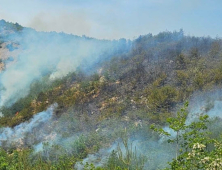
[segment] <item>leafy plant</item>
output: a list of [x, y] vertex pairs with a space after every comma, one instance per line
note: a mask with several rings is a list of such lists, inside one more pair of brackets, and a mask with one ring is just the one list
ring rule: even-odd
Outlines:
[[175, 150], [176, 155], [174, 159], [169, 163], [170, 167], [165, 169], [179, 169], [183, 170], [191, 169], [195, 170], [204, 169], [220, 169], [222, 166], [222, 143], [215, 139], [211, 139], [209, 136], [210, 132], [206, 129], [208, 129], [207, 125], [209, 121], [209, 117], [206, 115], [201, 115], [197, 120], [190, 123], [186, 123], [186, 118], [188, 114], [187, 109], [188, 104], [187, 101], [178, 113], [177, 113], [176, 117], [168, 118], [167, 121], [171, 129], [177, 133], [175, 137], [169, 133], [160, 128], [156, 128], [153, 124], [150, 128], [160, 134], [169, 137], [168, 142], [175, 143], [176, 145], [176, 152]]
[[124, 169], [131, 170], [142, 170], [146, 161], [146, 160], [145, 156], [141, 155], [138, 155], [136, 148], [136, 146], [134, 150], [132, 143], [129, 143], [127, 134], [125, 131], [122, 136], [122, 141], [124, 148], [121, 148], [120, 144], [118, 144], [117, 149], [117, 150], [112, 152], [108, 160], [106, 168], [109, 170], [121, 170], [119, 169], [126, 170]]

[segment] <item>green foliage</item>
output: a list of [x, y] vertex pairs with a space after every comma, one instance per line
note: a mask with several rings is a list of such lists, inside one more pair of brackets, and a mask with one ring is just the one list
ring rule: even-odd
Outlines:
[[156, 128], [153, 124], [150, 128], [162, 135], [170, 136], [168, 142], [176, 143], [176, 157], [173, 161], [169, 163], [170, 167], [165, 169], [185, 169], [183, 170], [192, 169], [219, 169], [222, 165], [222, 143], [215, 139], [209, 137], [210, 132], [208, 130], [208, 124], [209, 120], [207, 115], [203, 115], [199, 116], [198, 120], [190, 123], [185, 123], [187, 115], [188, 114], [186, 110], [188, 103], [186, 102], [185, 104], [177, 114], [176, 117], [166, 119], [170, 128], [176, 133], [176, 137], [173, 137], [162, 129]]
[[149, 107], [150, 107], [151, 111], [156, 113], [160, 111], [162, 111], [162, 109], [169, 109], [173, 104], [176, 100], [177, 93], [175, 89], [173, 87], [169, 86], [165, 86], [160, 88], [155, 88], [155, 87], [150, 89], [148, 95], [147, 99]]
[[[55, 111], [54, 118], [56, 119], [61, 116], [64, 120], [66, 128], [77, 133], [81, 131], [90, 131], [91, 135], [83, 136], [73, 142], [72, 153], [68, 154], [62, 147], [56, 146], [47, 146], [45, 152], [49, 153], [48, 157], [40, 156], [34, 160], [30, 160], [30, 151], [14, 152], [10, 154], [1, 150], [1, 168], [15, 166], [14, 169], [71, 169], [77, 160], [85, 158], [87, 154], [97, 152], [103, 143], [108, 144], [119, 135], [119, 127], [127, 125], [135, 127], [134, 122], [142, 119], [148, 123], [154, 123], [158, 125], [168, 124], [176, 132], [176, 138], [170, 137], [170, 134], [152, 125], [152, 129], [161, 134], [169, 137], [169, 142], [174, 142], [176, 146], [176, 159], [170, 164], [172, 168], [177, 169], [184, 168], [192, 169], [195, 161], [196, 165], [203, 168], [202, 163], [202, 158], [198, 157], [193, 157], [189, 161], [188, 156], [192, 156], [194, 151], [211, 159], [206, 161], [210, 165], [215, 159], [210, 154], [221, 155], [214, 150], [220, 151], [220, 147], [217, 140], [213, 141], [208, 139], [207, 124], [208, 120], [206, 116], [199, 117], [199, 120], [188, 125], [185, 122], [187, 116], [186, 105], [179, 111], [175, 117], [171, 118], [175, 110], [175, 106], [188, 99], [197, 90], [208, 90], [215, 86], [221, 88], [222, 76], [222, 57], [221, 40], [184, 36], [182, 30], [178, 32], [164, 32], [154, 36], [150, 34], [145, 36], [141, 36], [133, 42], [132, 49], [129, 53], [121, 54], [116, 54], [110, 60], [95, 66], [100, 69], [100, 73], [86, 74], [79, 70], [61, 78], [51, 81], [48, 75], [37, 81], [33, 82], [30, 88], [29, 94], [20, 99], [12, 105], [2, 107], [1, 110], [6, 117], [0, 118], [0, 125], [13, 127], [29, 119], [35, 114], [46, 109], [50, 105], [57, 101], [59, 106]], [[125, 149], [123, 151], [120, 147], [110, 155], [107, 168], [112, 169], [129, 169], [142, 168], [143, 163], [129, 143], [123, 141]], [[98, 126], [104, 128], [112, 126], [116, 126], [112, 133], [108, 133], [101, 137], [95, 130]], [[9, 24], [8, 26], [19, 32], [23, 28], [17, 24]], [[65, 117], [67, 109], [75, 107], [75, 115], [70, 115]], [[94, 165], [88, 164], [84, 169], [96, 169]], [[65, 137], [71, 137], [68, 132], [61, 134]], [[59, 150], [62, 154], [54, 154]], [[214, 106], [211, 104], [208, 109]], [[124, 122], [119, 121], [125, 118]], [[19, 112], [17, 116], [15, 114]]]
[[[1, 108], [1, 110], [6, 117], [0, 120], [1, 126], [14, 126], [29, 119], [35, 114], [46, 109], [51, 104], [57, 101], [59, 108], [55, 114], [61, 115], [63, 111], [70, 107], [75, 106], [78, 110], [79, 115], [85, 114], [87, 118], [87, 111], [90, 110], [89, 103], [97, 108], [98, 117], [98, 121], [109, 118], [118, 117], [124, 115], [135, 107], [135, 111], [144, 110], [143, 118], [148, 118], [152, 122], [164, 124], [167, 117], [171, 116], [174, 109], [177, 104], [186, 100], [197, 90], [207, 90], [211, 89], [216, 85], [221, 87], [222, 75], [221, 63], [222, 61], [221, 41], [217, 39], [213, 40], [207, 38], [185, 37], [181, 31], [177, 32], [164, 32], [154, 36], [153, 35], [141, 36], [133, 42], [132, 50], [128, 53], [115, 55], [108, 61], [100, 63], [97, 67], [101, 71], [86, 75], [86, 74], [80, 70], [70, 73], [62, 78], [51, 81], [48, 74], [40, 80], [32, 83], [30, 93], [22, 99], [18, 100], [15, 104]], [[115, 97], [119, 99], [111, 103], [109, 100]], [[15, 113], [20, 112], [19, 117], [14, 118]]]
[[182, 86], [182, 88], [186, 88], [187, 84], [188, 84], [189, 76], [185, 71], [181, 70], [177, 70], [176, 73], [177, 85]]
[[[163, 123], [168, 116], [170, 115], [170, 111], [176, 103], [178, 99], [178, 93], [176, 89], [174, 87], [170, 86], [167, 85], [162, 87], [152, 86], [146, 90], [147, 98], [146, 102], [148, 106], [148, 112], [152, 114], [149, 115], [149, 119], [153, 122], [156, 122]], [[160, 114], [163, 113], [165, 114]]]
[[73, 153], [74, 155], [80, 157], [78, 158], [83, 158], [87, 156], [87, 153], [86, 148], [87, 148], [85, 144], [85, 140], [83, 136], [80, 136], [79, 139], [75, 140], [75, 142], [73, 144]]
[[1, 149], [0, 152], [0, 169], [2, 170], [6, 170], [6, 169], [9, 164], [8, 160], [7, 159], [7, 155], [4, 151], [4, 150]]
[[108, 161], [105, 167], [105, 169], [110, 170], [126, 170], [124, 169], [131, 170], [141, 170], [145, 167], [144, 166], [146, 159], [144, 156], [140, 155], [138, 155], [136, 148], [136, 146], [134, 150], [131, 142], [131, 145], [128, 140], [127, 134], [125, 131], [122, 136], [122, 141], [124, 148], [121, 148], [120, 144], [118, 144], [117, 150], [112, 152], [109, 157]]
[[185, 56], [182, 54], [181, 54], [177, 56], [176, 59], [176, 69], [181, 70], [188, 68], [187, 67], [187, 62]]
[[181, 108], [179, 112], [178, 111], [176, 117], [171, 117], [167, 119], [168, 124], [169, 122], [169, 127], [175, 131], [176, 132], [178, 132], [185, 129], [185, 122], [188, 114], [187, 114], [186, 110], [188, 106], [188, 102], [187, 102], [183, 105], [185, 106]]

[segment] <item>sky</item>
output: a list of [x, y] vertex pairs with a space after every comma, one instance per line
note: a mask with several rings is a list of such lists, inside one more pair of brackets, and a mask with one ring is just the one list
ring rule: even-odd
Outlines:
[[222, 37], [222, 9], [222, 0], [0, 0], [0, 18], [13, 23], [17, 22], [23, 26], [33, 28], [39, 31], [52, 31], [69, 33], [82, 36], [84, 35], [101, 39], [120, 39], [118, 38], [134, 39], [140, 35], [144, 35], [149, 33], [156, 34], [163, 31], [178, 31], [182, 28], [186, 35], [220, 37]]

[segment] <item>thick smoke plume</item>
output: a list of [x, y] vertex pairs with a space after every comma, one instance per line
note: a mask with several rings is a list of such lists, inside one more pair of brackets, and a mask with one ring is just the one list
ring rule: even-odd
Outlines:
[[13, 128], [5, 127], [7, 128], [1, 128], [0, 131], [1, 132], [0, 139], [0, 145], [4, 147], [13, 147], [13, 146], [17, 148], [22, 147], [33, 144], [38, 141], [41, 141], [48, 137], [51, 132], [46, 132], [48, 131], [42, 132], [42, 131], [46, 129], [47, 126], [51, 125], [47, 123], [51, 120], [53, 113], [53, 109], [58, 106], [55, 104], [50, 106], [47, 110], [39, 113], [33, 116], [34, 117], [27, 122], [22, 123], [18, 125]]
[[79, 68], [86, 71], [89, 75], [93, 65], [100, 61], [108, 58], [116, 52], [127, 51], [131, 44], [124, 39], [117, 41], [99, 40], [91, 38], [68, 35], [63, 33], [49, 32], [51, 33], [43, 32], [37, 32], [31, 29], [24, 28], [22, 31], [16, 32], [8, 28], [5, 22], [1, 21], [0, 24], [0, 37], [6, 45], [11, 53], [14, 52], [13, 56], [10, 61], [5, 62], [5, 70], [0, 75], [0, 106], [9, 105], [13, 103], [20, 98], [28, 94], [30, 85], [33, 81], [38, 79], [45, 75], [49, 75], [52, 80], [63, 77], [69, 73], [75, 71]]

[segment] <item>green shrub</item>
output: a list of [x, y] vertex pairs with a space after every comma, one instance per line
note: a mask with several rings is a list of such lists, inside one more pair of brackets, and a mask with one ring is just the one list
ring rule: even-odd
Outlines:
[[172, 117], [167, 120], [170, 128], [176, 133], [176, 137], [173, 137], [167, 132], [162, 129], [159, 129], [152, 125], [151, 128], [152, 129], [160, 134], [165, 135], [169, 137], [168, 142], [172, 142], [176, 144], [175, 158], [169, 163], [170, 167], [165, 169], [191, 169], [195, 170], [204, 169], [220, 169], [222, 166], [222, 142], [215, 139], [210, 138], [208, 128], [209, 117], [206, 115], [201, 115], [198, 120], [194, 121], [189, 124], [186, 124], [186, 118], [188, 114], [186, 108], [187, 110], [188, 103], [186, 103], [177, 114], [176, 117]]

